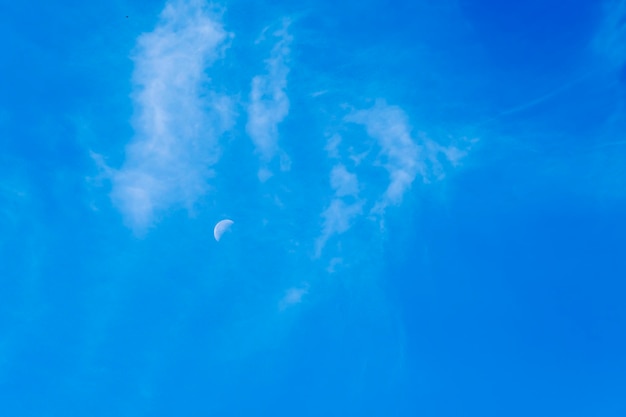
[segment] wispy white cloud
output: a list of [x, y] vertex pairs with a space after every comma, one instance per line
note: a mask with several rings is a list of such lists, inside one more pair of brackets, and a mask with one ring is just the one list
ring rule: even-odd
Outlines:
[[326, 151], [329, 158], [334, 159], [340, 159], [339, 147], [341, 143], [341, 137], [339, 134], [335, 134], [330, 136], [325, 147], [325, 151]]
[[424, 133], [420, 133], [415, 139], [412, 135], [412, 128], [404, 111], [398, 106], [389, 105], [383, 100], [377, 100], [375, 105], [371, 109], [356, 111], [346, 117], [346, 121], [359, 124], [364, 126], [368, 135], [377, 141], [380, 149], [379, 156], [380, 162], [388, 173], [389, 183], [383, 195], [377, 202], [372, 210], [373, 213], [382, 214], [388, 206], [400, 204], [404, 194], [411, 186], [418, 174], [424, 182], [443, 178], [445, 173], [442, 164], [442, 160], [454, 165], [458, 164], [465, 152], [454, 146], [442, 146], [430, 138]]
[[331, 185], [334, 190], [337, 197], [354, 196], [358, 195], [359, 187], [358, 180], [355, 174], [348, 172], [346, 168], [343, 164], [339, 164], [334, 166], [331, 172]]
[[[323, 248], [330, 237], [334, 235], [343, 233], [349, 229], [354, 218], [361, 214], [363, 210], [364, 201], [358, 198], [359, 190], [359, 183], [356, 174], [349, 172], [343, 164], [339, 163], [332, 168], [330, 179], [330, 183], [333, 190], [333, 197], [329, 205], [322, 214], [323, 223], [321, 236], [316, 240], [316, 257], [319, 257]], [[331, 140], [336, 140], [336, 138], [331, 138]]]
[[[389, 105], [383, 100], [379, 100], [369, 109], [354, 111], [344, 118], [346, 122], [364, 126], [368, 136], [375, 140], [378, 153], [372, 163], [376, 166], [382, 166], [387, 172], [388, 182], [382, 194], [359, 195], [362, 189], [367, 190], [371, 184], [368, 180], [369, 176], [363, 175], [361, 169], [368, 170], [363, 161], [372, 161], [367, 155], [372, 152], [368, 149], [356, 156], [352, 147], [343, 145], [344, 138], [336, 134], [330, 137], [325, 148], [330, 159], [336, 161], [331, 171], [330, 181], [333, 192], [330, 203], [322, 213], [322, 231], [316, 242], [315, 251], [316, 257], [320, 256], [325, 245], [332, 236], [341, 234], [349, 230], [357, 217], [363, 214], [367, 206], [370, 214], [381, 220], [387, 208], [401, 203], [405, 194], [418, 177], [424, 184], [445, 178], [447, 166], [457, 166], [468, 152], [455, 146], [443, 146], [422, 132], [414, 134], [407, 115], [400, 107]], [[341, 147], [348, 149], [347, 155], [342, 155]], [[351, 165], [353, 172], [349, 171], [346, 165]]]
[[[248, 111], [248, 121], [245, 129], [253, 142], [263, 165], [268, 164], [280, 151], [278, 143], [279, 136], [278, 126], [288, 114], [290, 105], [287, 93], [287, 78], [289, 71], [288, 61], [290, 53], [290, 45], [293, 37], [288, 33], [289, 21], [285, 20], [281, 29], [273, 33], [278, 39], [271, 52], [270, 57], [265, 61], [267, 73], [255, 76], [252, 81]], [[264, 180], [271, 176], [271, 172], [265, 165], [259, 172], [259, 179]], [[283, 154], [281, 158], [281, 170], [289, 170], [289, 162], [287, 156]]]
[[212, 62], [221, 56], [230, 36], [224, 29], [217, 16], [207, 3], [201, 0], [177, 0], [167, 3], [154, 30], [139, 37], [133, 57], [135, 67], [133, 76], [135, 113], [134, 126], [136, 136], [126, 150], [126, 159], [121, 169], [111, 172], [113, 185], [112, 198], [124, 215], [126, 223], [139, 233], [152, 224], [157, 213], [172, 206], [191, 206], [207, 189], [206, 181], [212, 174], [211, 167], [219, 158], [218, 137], [232, 124], [233, 112], [230, 98], [211, 91], [209, 78], [205, 72]]
[[319, 256], [323, 247], [331, 236], [344, 233], [349, 229], [353, 220], [359, 215], [363, 213], [364, 200], [359, 200], [353, 203], [348, 203], [342, 199], [338, 198], [334, 198], [322, 214], [323, 222], [323, 226], [322, 233], [317, 242], [316, 249], [316, 255]]
[[380, 99], [372, 109], [357, 111], [346, 117], [347, 121], [364, 125], [369, 136], [377, 140], [380, 147], [384, 166], [388, 172], [390, 178], [390, 182], [379, 205], [382, 211], [387, 205], [399, 203], [405, 190], [409, 188], [420, 168], [418, 159], [419, 153], [419, 148], [410, 136], [410, 127], [405, 113], [398, 106], [389, 106]]
[[294, 287], [287, 290], [284, 296], [279, 303], [279, 309], [283, 310], [293, 305], [298, 304], [302, 301], [302, 299], [309, 291], [309, 284], [305, 284], [299, 287]]

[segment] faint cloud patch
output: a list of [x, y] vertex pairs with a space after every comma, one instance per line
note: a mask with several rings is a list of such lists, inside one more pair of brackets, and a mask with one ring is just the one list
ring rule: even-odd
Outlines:
[[614, 65], [619, 69], [623, 68], [626, 64], [626, 0], [612, 0], [607, 2], [605, 8], [604, 19], [594, 40], [595, 47], [600, 53], [608, 58], [613, 66]]
[[320, 257], [323, 248], [330, 237], [334, 235], [343, 233], [349, 229], [353, 220], [363, 212], [364, 201], [358, 198], [359, 190], [359, 183], [356, 174], [349, 172], [343, 164], [339, 163], [332, 168], [330, 179], [330, 183], [334, 193], [331, 201], [329, 205], [322, 214], [323, 223], [322, 228], [322, 232], [315, 245], [315, 257]]
[[290, 20], [283, 20], [283, 27], [272, 34], [279, 39], [274, 46], [269, 57], [266, 61], [266, 74], [255, 76], [252, 81], [248, 110], [248, 119], [246, 130], [256, 148], [262, 163], [262, 167], [259, 171], [259, 180], [264, 181], [273, 175], [267, 166], [276, 155], [280, 153], [280, 169], [286, 171], [290, 169], [290, 160], [281, 150], [278, 144], [279, 138], [278, 127], [288, 114], [290, 105], [286, 90], [287, 86], [287, 78], [289, 71], [288, 61], [290, 53], [290, 46], [293, 38], [288, 31]]
[[358, 180], [355, 174], [348, 172], [345, 166], [339, 163], [338, 165], [334, 166], [331, 172], [331, 185], [334, 190], [337, 197], [356, 196], [359, 191], [359, 187]]
[[331, 258], [326, 269], [326, 271], [330, 274], [337, 272], [338, 267], [342, 265], [344, 260], [340, 257], [334, 257], [332, 258]]
[[14, 225], [18, 224], [18, 220], [26, 217], [23, 215], [25, 203], [30, 203], [32, 197], [25, 185], [17, 181], [0, 177], [0, 231], [4, 232], [0, 234], [0, 244], [4, 242], [6, 235], [4, 227], [9, 224]]
[[127, 148], [125, 161], [121, 169], [109, 171], [113, 186], [111, 197], [114, 203], [122, 211], [126, 223], [137, 233], [141, 233], [154, 222], [155, 215], [172, 206], [184, 206], [190, 209], [196, 199], [207, 191], [206, 180], [213, 175], [211, 167], [219, 158], [218, 140], [220, 135], [232, 125], [234, 116], [231, 100], [226, 96], [211, 91], [209, 78], [205, 72], [212, 62], [221, 57], [231, 35], [224, 30], [218, 16], [206, 2], [197, 0], [175, 1], [167, 3], [154, 30], [139, 36], [133, 58], [135, 65], [133, 76], [135, 112], [134, 122], [135, 138]]
[[309, 291], [309, 284], [305, 284], [299, 287], [294, 287], [287, 290], [284, 296], [279, 303], [279, 310], [284, 310], [289, 307], [297, 304], [301, 303], [302, 299]]

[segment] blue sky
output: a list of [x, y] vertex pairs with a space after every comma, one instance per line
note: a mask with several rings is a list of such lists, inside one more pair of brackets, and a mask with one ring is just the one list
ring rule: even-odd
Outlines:
[[[8, 416], [529, 416], [623, 416], [626, 412], [626, 282], [626, 1], [582, 1], [568, 8], [556, 1], [445, 0], [440, 2], [268, 2], [175, 0], [166, 2], [120, 1], [105, 5], [80, 2], [7, 3], [0, 6], [0, 146], [0, 412]], [[235, 222], [217, 243], [213, 226], [225, 217]]]

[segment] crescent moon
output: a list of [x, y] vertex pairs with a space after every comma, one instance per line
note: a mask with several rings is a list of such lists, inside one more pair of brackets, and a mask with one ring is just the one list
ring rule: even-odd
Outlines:
[[214, 236], [215, 240], [219, 242], [220, 239], [225, 232], [231, 227], [234, 222], [232, 220], [228, 219], [223, 219], [216, 224], [214, 228]]

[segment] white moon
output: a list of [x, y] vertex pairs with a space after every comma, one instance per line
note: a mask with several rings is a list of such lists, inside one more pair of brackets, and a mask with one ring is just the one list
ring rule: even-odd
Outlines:
[[216, 224], [214, 228], [214, 237], [216, 241], [219, 241], [223, 234], [224, 233], [231, 227], [234, 222], [232, 220], [228, 219], [223, 219]]

